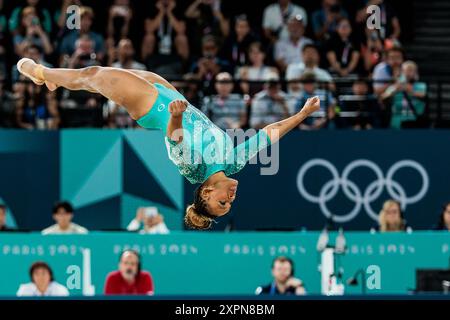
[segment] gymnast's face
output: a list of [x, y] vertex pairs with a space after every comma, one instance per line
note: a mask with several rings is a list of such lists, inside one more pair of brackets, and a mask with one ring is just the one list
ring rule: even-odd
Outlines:
[[221, 180], [210, 187], [206, 187], [203, 192], [203, 199], [206, 201], [209, 213], [212, 215], [219, 217], [225, 215], [230, 211], [232, 203], [235, 199], [238, 185], [238, 181], [227, 177], [227, 178]]

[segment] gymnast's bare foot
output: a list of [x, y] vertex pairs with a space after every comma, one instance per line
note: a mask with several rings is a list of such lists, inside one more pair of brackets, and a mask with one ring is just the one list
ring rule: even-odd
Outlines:
[[32, 80], [35, 84], [40, 85], [45, 84], [50, 91], [55, 91], [58, 87], [57, 85], [51, 82], [45, 80], [43, 72], [44, 67], [40, 64], [36, 64], [32, 59], [26, 58], [22, 58], [17, 64], [18, 71], [24, 75]]

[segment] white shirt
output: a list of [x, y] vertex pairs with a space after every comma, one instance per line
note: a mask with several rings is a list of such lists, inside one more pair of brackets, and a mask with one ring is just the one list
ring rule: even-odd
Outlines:
[[288, 65], [294, 63], [302, 63], [303, 59], [302, 50], [304, 46], [308, 44], [312, 44], [313, 42], [312, 40], [306, 37], [302, 37], [297, 43], [293, 43], [290, 39], [284, 40], [278, 40], [275, 45], [275, 51], [274, 56], [276, 60], [281, 60]]
[[41, 231], [42, 235], [57, 234], [87, 234], [88, 230], [85, 228], [81, 226], [74, 223], [70, 223], [69, 228], [65, 230], [61, 229], [58, 224], [53, 225]]
[[[282, 13], [279, 4], [275, 3], [266, 7], [264, 11], [263, 18], [263, 28], [273, 30], [271, 31], [276, 31], [281, 28], [281, 31], [279, 35], [279, 39], [288, 39], [289, 35], [286, 24], [284, 23]], [[297, 5], [291, 3], [286, 10], [290, 11], [289, 18], [294, 17], [297, 15], [301, 15], [303, 19], [303, 23], [305, 27], [307, 26], [308, 18], [307, 14], [304, 8]]]
[[[170, 232], [165, 223], [161, 222], [155, 226], [146, 229], [146, 228], [143, 229], [138, 233], [143, 234], [167, 234]], [[127, 227], [128, 232], [129, 231], [138, 231], [141, 227], [141, 223], [137, 219], [133, 219], [129, 224]]]
[[21, 297], [32, 296], [69, 296], [69, 292], [67, 288], [60, 284], [54, 281], [51, 281], [46, 291], [43, 293], [40, 292], [37, 287], [34, 283], [31, 283], [21, 284], [17, 292], [17, 296], [23, 296]]
[[316, 67], [311, 68], [307, 68], [304, 63], [292, 63], [294, 64], [289, 64], [287, 69], [285, 78], [289, 81], [301, 78], [302, 75], [306, 72], [310, 72], [314, 73], [315, 76], [317, 81], [324, 82], [332, 82], [333, 78], [329, 72], [316, 66]]

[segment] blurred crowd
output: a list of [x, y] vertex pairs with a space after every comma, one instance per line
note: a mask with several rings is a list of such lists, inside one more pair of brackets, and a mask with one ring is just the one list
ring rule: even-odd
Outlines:
[[[27, 129], [54, 129], [68, 127], [94, 127], [127, 128], [137, 126], [122, 108], [94, 93], [61, 89], [51, 93], [44, 87], [35, 86], [19, 74], [14, 64], [22, 57], [28, 57], [44, 65], [53, 67], [76, 68], [98, 65], [151, 71], [169, 79], [192, 104], [202, 110], [221, 128], [258, 128], [282, 119], [299, 110], [306, 99], [314, 95], [321, 96], [322, 109], [298, 129], [305, 130], [346, 128], [351, 129], [422, 127], [426, 119], [427, 85], [419, 80], [418, 65], [407, 59], [401, 43], [402, 25], [389, 1], [377, 0], [354, 0], [350, 8], [338, 0], [318, 0], [316, 10], [306, 10], [301, 6], [302, 1], [275, 0], [264, 9], [262, 16], [257, 19], [249, 12], [224, 10], [225, 0], [193, 0], [188, 2], [173, 0], [155, 0], [152, 10], [143, 19], [137, 14], [138, 4], [129, 0], [109, 0], [109, 7], [102, 11], [94, 11], [87, 0], [61, 0], [49, 9], [39, 0], [21, 0], [13, 10], [4, 10], [4, 2], [0, 0], [0, 127], [15, 127]], [[372, 4], [380, 8], [378, 29], [367, 28], [368, 9]], [[106, 22], [100, 30], [94, 30], [93, 22], [100, 17]]]

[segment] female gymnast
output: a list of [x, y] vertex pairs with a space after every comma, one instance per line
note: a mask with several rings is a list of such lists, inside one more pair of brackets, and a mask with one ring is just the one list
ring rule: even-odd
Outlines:
[[221, 130], [196, 108], [189, 104], [183, 96], [165, 79], [152, 72], [93, 66], [81, 69], [48, 68], [36, 63], [32, 59], [24, 58], [17, 63], [18, 70], [38, 85], [45, 85], [52, 91], [60, 87], [72, 90], [85, 90], [100, 94], [127, 109], [130, 115], [140, 126], [150, 129], [157, 128], [163, 130], [169, 157], [178, 168], [181, 174], [192, 183], [200, 183], [194, 194], [194, 202], [186, 208], [185, 221], [187, 226], [194, 229], [209, 229], [214, 219], [228, 213], [236, 196], [238, 181], [227, 177], [241, 170], [248, 161], [264, 148], [276, 142], [289, 131], [296, 127], [311, 114], [320, 109], [320, 101], [318, 97], [309, 99], [300, 112], [284, 120], [268, 125], [246, 141], [233, 148], [233, 142], [228, 134]]

